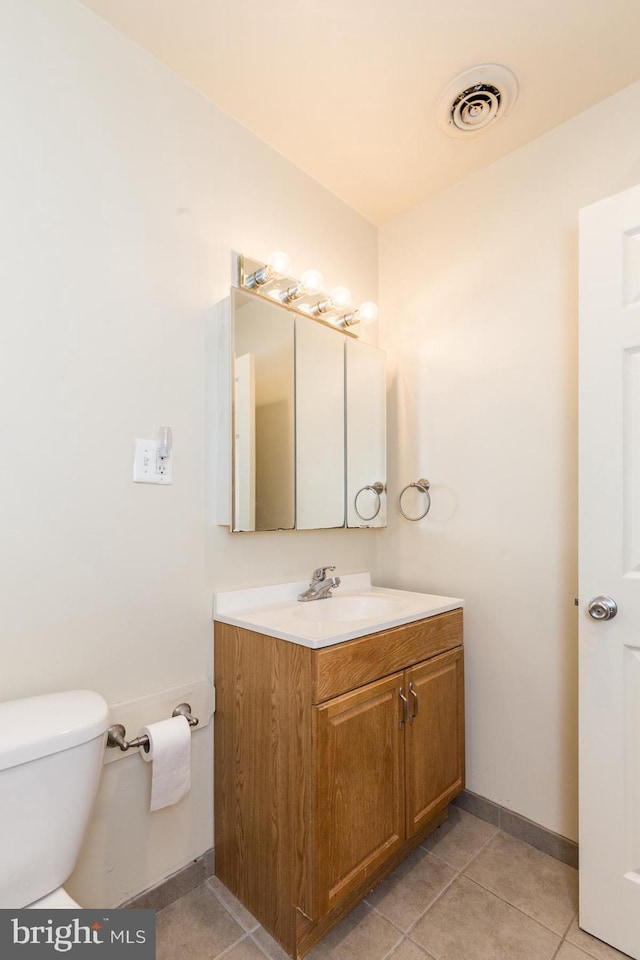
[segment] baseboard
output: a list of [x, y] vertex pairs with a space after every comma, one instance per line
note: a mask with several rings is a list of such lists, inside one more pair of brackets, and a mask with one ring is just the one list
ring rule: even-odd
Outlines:
[[545, 853], [573, 867], [578, 867], [578, 844], [549, 830], [506, 808], [468, 790], [464, 790], [459, 796], [454, 799], [453, 803], [469, 813], [498, 827], [506, 833], [524, 841]]
[[[462, 809], [498, 827], [505, 832], [524, 841], [555, 858], [574, 867], [578, 867], [578, 844], [549, 830], [534, 822], [468, 790], [464, 790], [453, 802]], [[160, 883], [121, 905], [126, 908], [150, 908], [159, 911], [190, 891], [215, 874], [215, 852], [212, 848]]]
[[134, 909], [153, 909], [158, 911], [169, 905], [196, 887], [215, 874], [215, 855], [213, 847], [201, 856], [180, 869], [157, 885], [120, 905], [124, 908]]

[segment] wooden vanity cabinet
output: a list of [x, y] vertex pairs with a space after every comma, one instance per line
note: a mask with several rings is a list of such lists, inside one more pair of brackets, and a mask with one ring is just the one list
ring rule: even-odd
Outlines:
[[[406, 740], [406, 814], [407, 834], [409, 838], [418, 835], [437, 813], [443, 809], [464, 788], [464, 717], [463, 654], [461, 649], [418, 665], [407, 671], [407, 682], [409, 701], [409, 723]], [[413, 721], [411, 712], [414, 704], [418, 709]]]
[[361, 883], [403, 845], [405, 837], [405, 797], [404, 778], [405, 756], [404, 731], [400, 726], [399, 692], [403, 684], [403, 674], [397, 673], [314, 707], [312, 712], [316, 767], [313, 817], [316, 825], [316, 854], [314, 860], [314, 884], [317, 896], [315, 917], [323, 916]]
[[317, 650], [217, 622], [215, 626], [215, 680], [217, 695], [215, 722], [215, 847], [217, 875], [293, 957], [300, 957], [420, 841], [445, 820], [447, 804], [464, 788], [464, 765], [462, 610], [455, 610], [428, 619]]

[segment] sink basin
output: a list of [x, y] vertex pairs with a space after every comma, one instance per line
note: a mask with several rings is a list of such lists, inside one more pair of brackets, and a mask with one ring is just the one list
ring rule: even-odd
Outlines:
[[390, 616], [398, 615], [403, 608], [402, 602], [385, 597], [364, 594], [360, 595], [343, 596], [298, 603], [294, 611], [295, 616], [308, 621], [354, 622], [359, 620], [384, 619]]
[[463, 601], [456, 598], [391, 589], [372, 585], [370, 573], [342, 574], [340, 588], [328, 599], [299, 602], [296, 597], [310, 586], [308, 580], [217, 593], [214, 598], [214, 619], [247, 630], [317, 649], [436, 615], [462, 607]]

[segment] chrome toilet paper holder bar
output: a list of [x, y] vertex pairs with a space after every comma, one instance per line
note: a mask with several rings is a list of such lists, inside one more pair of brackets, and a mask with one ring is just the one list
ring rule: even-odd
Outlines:
[[[114, 724], [109, 727], [107, 733], [107, 747], [119, 747], [121, 751], [126, 751], [131, 748], [142, 747], [147, 753], [149, 750], [149, 737], [145, 734], [127, 741], [125, 727], [121, 724]], [[190, 727], [196, 727], [200, 720], [191, 714], [191, 706], [187, 703], [180, 703], [172, 712], [172, 717], [184, 716], [187, 720]]]

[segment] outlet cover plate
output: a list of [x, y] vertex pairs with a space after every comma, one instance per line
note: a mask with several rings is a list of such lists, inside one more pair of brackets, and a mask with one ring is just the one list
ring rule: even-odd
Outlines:
[[158, 456], [159, 440], [155, 439], [136, 439], [133, 472], [133, 482], [168, 485], [172, 483], [172, 454], [164, 459], [164, 465], [160, 465]]

